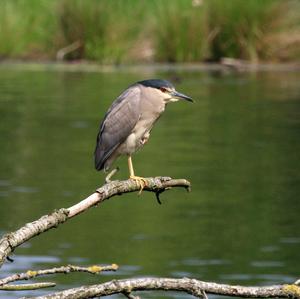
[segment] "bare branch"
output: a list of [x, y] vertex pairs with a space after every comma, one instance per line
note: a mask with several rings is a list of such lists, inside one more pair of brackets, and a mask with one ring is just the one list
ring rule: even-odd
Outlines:
[[64, 60], [65, 55], [70, 53], [76, 50], [77, 50], [83, 46], [82, 42], [78, 40], [71, 44], [59, 50], [56, 55], [56, 59], [60, 61]]
[[50, 269], [39, 270], [33, 271], [29, 270], [26, 272], [22, 273], [18, 273], [2, 279], [0, 281], [0, 288], [5, 285], [7, 284], [15, 281], [26, 280], [34, 278], [38, 276], [42, 276], [46, 275], [57, 274], [61, 273], [65, 274], [73, 272], [86, 272], [92, 274], [97, 274], [104, 271], [115, 271], [118, 269], [118, 265], [114, 264], [107, 266], [101, 266], [95, 265], [88, 267], [82, 267], [74, 265], [70, 265], [52, 268]]
[[[134, 279], [115, 280], [96, 285], [84, 286], [54, 293], [45, 296], [35, 297], [40, 299], [53, 298], [91, 298], [110, 295], [120, 293], [131, 299], [138, 299], [139, 297], [131, 294], [136, 291], [144, 291], [157, 290], [185, 292], [199, 298], [207, 299], [206, 294], [214, 294], [238, 297], [267, 298], [300, 298], [300, 288], [297, 284], [285, 285], [278, 285], [262, 287], [248, 287], [231, 285], [219, 284], [211, 282], [205, 282], [194, 279], [184, 278], [179, 279], [165, 278], [132, 278]], [[14, 249], [31, 238], [52, 228], [56, 227], [62, 223], [111, 197], [125, 193], [139, 191], [140, 187], [139, 183], [134, 180], [130, 179], [125, 181], [114, 181], [107, 184], [100, 188], [94, 193], [87, 198], [75, 205], [66, 209], [61, 209], [50, 214], [42, 217], [36, 221], [27, 224], [15, 232], [5, 235], [0, 241], [0, 267]], [[66, 273], [80, 271], [96, 274], [101, 271], [108, 270], [114, 270], [118, 267], [115, 265], [107, 266], [108, 268], [98, 266], [84, 267], [70, 265], [68, 266], [16, 274], [0, 280], [0, 290], [32, 289], [52, 286], [56, 283], [45, 283], [14, 285], [8, 285], [8, 283], [19, 280], [30, 279], [37, 276], [58, 273]], [[190, 183], [184, 179], [176, 180], [166, 177], [146, 178], [145, 180], [146, 184], [145, 191], [155, 192], [159, 202], [159, 194], [173, 187], [183, 187], [190, 190]]]
[[300, 298], [300, 288], [295, 285], [279, 285], [256, 287], [249, 287], [234, 285], [219, 284], [211, 282], [205, 282], [194, 279], [184, 278], [179, 279], [165, 278], [138, 278], [136, 279], [131, 279], [115, 280], [101, 284], [88, 286], [84, 286], [54, 293], [45, 296], [33, 297], [31, 298], [40, 299], [60, 299], [64, 298], [81, 299], [112, 295], [117, 293], [130, 294], [134, 291], [148, 291], [153, 290], [176, 291], [185, 292], [199, 298], [204, 298], [204, 292], [208, 294], [215, 294], [236, 297], [261, 298]]
[[[50, 229], [55, 228], [69, 219], [106, 200], [116, 195], [120, 195], [124, 193], [139, 191], [140, 189], [140, 184], [135, 180], [129, 179], [122, 181], [113, 181], [104, 185], [91, 195], [77, 204], [66, 209], [60, 209], [48, 215], [43, 216], [34, 222], [28, 223], [17, 231], [4, 235], [0, 241], [0, 266], [1, 266], [14, 249], [25, 242], [39, 234], [44, 232]], [[158, 194], [172, 187], [183, 187], [190, 191], [190, 183], [184, 179], [172, 179], [168, 177], [157, 177], [153, 178], [146, 178], [145, 180], [146, 184], [145, 191], [149, 191]]]
[[25, 284], [11, 285], [4, 285], [0, 286], [0, 290], [9, 291], [19, 291], [30, 290], [34, 290], [39, 289], [52, 287], [56, 286], [56, 283], [50, 282], [42, 282], [40, 283]]
[[[124, 181], [113, 181], [96, 190], [98, 192], [93, 194], [88, 198], [69, 208], [68, 209], [69, 213], [68, 217], [70, 218], [84, 211], [89, 208], [102, 202], [116, 195], [120, 195], [126, 193], [140, 191], [140, 185], [137, 181], [132, 179], [129, 179]], [[182, 187], [190, 191], [191, 183], [184, 179], [172, 179], [168, 177], [156, 177], [154, 178], [145, 178], [146, 185], [143, 190], [152, 192], [157, 193], [161, 193], [173, 187]]]

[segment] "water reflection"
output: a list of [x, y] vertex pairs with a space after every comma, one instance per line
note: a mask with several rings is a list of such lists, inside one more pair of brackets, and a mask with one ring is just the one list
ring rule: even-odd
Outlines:
[[[35, 72], [0, 70], [0, 112], [1, 116], [0, 137], [0, 228], [3, 233], [12, 230], [57, 208], [70, 206], [88, 195], [103, 182], [103, 174], [94, 172], [92, 155], [100, 118], [118, 93], [133, 82], [147, 77], [182, 78], [177, 84], [178, 89], [191, 95], [197, 101], [192, 105], [177, 103], [169, 106], [153, 131], [150, 141], [141, 152], [133, 157], [138, 174], [147, 176], [164, 175], [191, 179], [193, 190], [189, 194], [181, 190], [172, 190], [161, 195], [162, 205], [158, 205], [154, 196], [144, 192], [140, 198], [132, 194], [113, 199], [60, 227], [36, 238], [15, 252], [14, 263], [5, 265], [2, 274], [73, 263], [84, 265], [117, 263], [121, 266], [118, 272], [105, 274], [101, 281], [117, 277], [146, 276], [184, 276], [229, 283], [266, 284], [296, 281], [300, 267], [299, 203], [300, 179], [299, 139], [300, 119], [300, 73], [277, 72], [228, 74], [204, 72], [187, 72], [127, 73]], [[57, 276], [58, 289], [86, 283], [99, 283], [99, 277], [82, 275], [69, 277]], [[116, 175], [118, 179], [128, 177], [125, 158], [117, 162], [122, 170]], [[186, 297], [181, 294], [169, 293], [166, 298]], [[151, 298], [153, 293], [142, 297]], [[11, 298], [18, 295], [10, 293]]]

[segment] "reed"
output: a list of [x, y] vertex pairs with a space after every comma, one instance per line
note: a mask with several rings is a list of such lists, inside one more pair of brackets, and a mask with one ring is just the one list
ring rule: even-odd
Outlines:
[[192, 1], [173, 0], [171, 6], [169, 1], [156, 1], [156, 7], [157, 13], [154, 21], [155, 25], [154, 35], [155, 39], [155, 48], [156, 58], [158, 61], [177, 62], [186, 62], [203, 61], [208, 55], [209, 44], [206, 20], [206, 7], [203, 5], [193, 5]]
[[57, 28], [56, 25], [56, 18], [54, 11], [55, 3], [50, 0], [33, 0], [29, 1], [15, 0], [4, 0], [0, 2], [0, 56], [3, 57], [21, 58], [32, 57], [48, 57], [54, 51], [52, 38]]
[[0, 5], [0, 58], [39, 58], [54, 59], [58, 50], [79, 41], [81, 46], [76, 50], [66, 56], [65, 59], [87, 59], [109, 64], [132, 63], [147, 61], [170, 62], [199, 62], [209, 60], [217, 61], [223, 57], [229, 57], [245, 59], [252, 61], [269, 60], [285, 60], [300, 59], [300, 6], [299, 1], [291, 0], [282, 1], [278, 0], [232, 0], [228, 1], [220, 0], [175, 0], [169, 1], [153, 0], [149, 1], [125, 0], [1, 0]]
[[133, 46], [135, 37], [139, 33], [138, 20], [142, 11], [141, 6], [138, 1], [120, 0], [108, 1], [110, 0], [95, 1], [91, 0], [87, 1], [77, 0], [64, 0], [59, 3], [58, 11], [59, 25], [65, 44], [69, 44], [75, 41], [81, 41], [83, 46], [81, 50], [77, 53], [75, 58], [83, 58], [93, 60], [105, 63], [119, 63], [128, 60], [128, 53]]
[[[268, 58], [270, 51], [278, 46], [276, 43], [270, 44], [266, 42], [270, 36], [282, 31], [288, 34], [289, 28], [290, 12], [292, 12], [292, 7], [287, 6], [283, 1], [273, 0], [255, 1], [233, 0], [229, 1], [215, 0], [211, 0], [207, 2], [208, 4], [208, 18], [210, 31], [215, 33], [210, 46], [211, 54], [211, 58], [215, 60], [225, 56], [246, 59], [252, 61], [256, 61]], [[293, 6], [299, 5], [295, 2]]]

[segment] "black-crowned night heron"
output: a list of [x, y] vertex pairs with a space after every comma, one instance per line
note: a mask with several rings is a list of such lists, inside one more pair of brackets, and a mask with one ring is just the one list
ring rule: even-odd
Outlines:
[[[165, 80], [155, 79], [151, 79], [138, 82], [128, 87], [112, 104], [101, 123], [94, 154], [95, 158], [95, 168], [99, 171], [103, 169], [105, 172], [109, 170], [113, 162], [121, 155], [127, 155], [130, 178], [139, 181], [142, 190], [145, 185], [143, 178], [135, 176], [131, 156], [148, 141], [151, 131], [155, 123], [164, 111], [167, 104], [171, 102], [175, 102], [182, 99], [189, 101], [193, 100], [189, 97], [176, 91], [173, 85], [169, 82]], [[110, 179], [111, 175], [106, 176], [106, 183]]]

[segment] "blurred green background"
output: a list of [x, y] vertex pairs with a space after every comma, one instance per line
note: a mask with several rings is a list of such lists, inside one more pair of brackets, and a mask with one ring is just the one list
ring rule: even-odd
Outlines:
[[[81, 265], [118, 263], [121, 267], [117, 272], [96, 276], [77, 274], [52, 277], [58, 284], [56, 290], [86, 284], [98, 283], [116, 278], [151, 276], [188, 277], [234, 284], [255, 285], [290, 283], [299, 278], [300, 260], [299, 196], [300, 192], [300, 73], [296, 66], [300, 56], [300, 1], [258, 0], [161, 0], [1, 0], [0, 5], [0, 59], [5, 63], [0, 63], [0, 234], [11, 231], [56, 209], [71, 206], [87, 196], [103, 184], [104, 174], [94, 171], [93, 154], [99, 122], [113, 100], [129, 85], [136, 81], [149, 78], [164, 78], [174, 83], [178, 90], [193, 97], [196, 103], [181, 102], [169, 105], [154, 129], [149, 142], [133, 159], [137, 174], [143, 176], [165, 175], [192, 181], [192, 192], [188, 194], [182, 190], [171, 190], [161, 195], [162, 205], [158, 205], [153, 195], [145, 192], [140, 196], [129, 194], [113, 199], [73, 219], [59, 228], [41, 235], [15, 250], [14, 263], [7, 263], [1, 268], [0, 277], [30, 269], [47, 268], [70, 263]], [[221, 62], [224, 57], [257, 62], [288, 62], [292, 64], [267, 67], [265, 63], [256, 69], [230, 68], [214, 65], [196, 66], [198, 62]], [[1, 292], [0, 296], [13, 298], [49, 293], [43, 290], [32, 292]], [[184, 294], [147, 293], [142, 298], [190, 298]], [[116, 164], [122, 169], [115, 177], [124, 180], [128, 175], [126, 159], [120, 159]], [[17, 61], [51, 62], [58, 59], [73, 62], [68, 64], [44, 63], [13, 63]]]
[[1, 0], [0, 5], [0, 57], [5, 58], [40, 59], [55, 59], [61, 49], [71, 45], [76, 47], [63, 57], [68, 60], [85, 59], [110, 64], [148, 62], [191, 62], [218, 61], [224, 57], [229, 57], [249, 60], [253, 62], [262, 61], [289, 61], [300, 60], [300, 2], [296, 0], [229, 0], [174, 0], [170, 1], [150, 0], [12, 0]]

